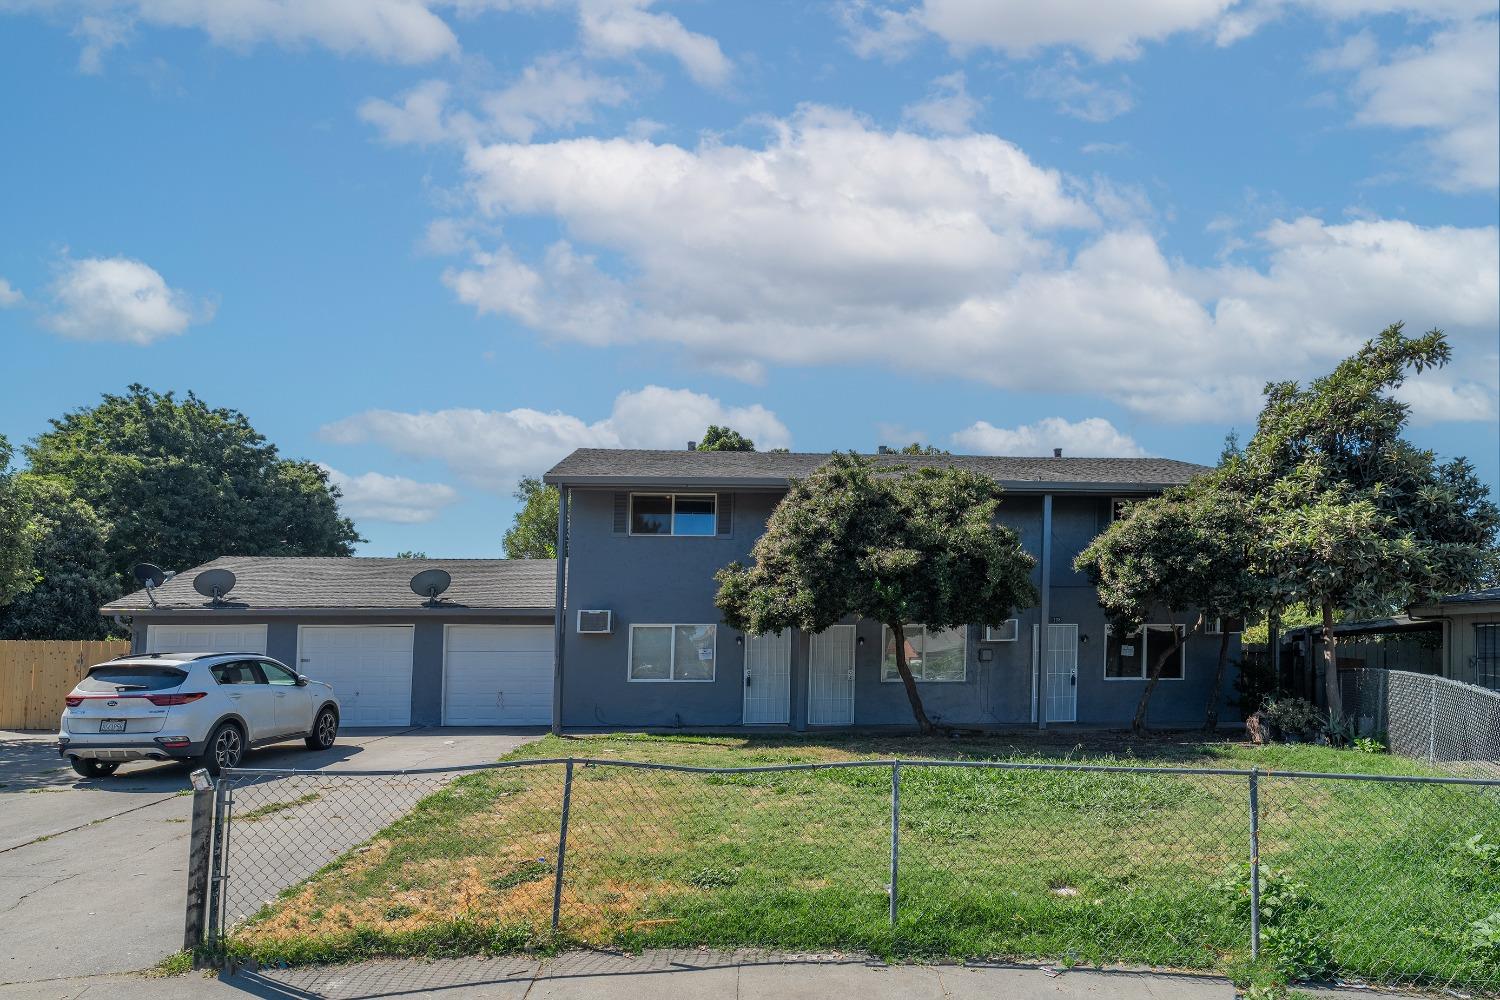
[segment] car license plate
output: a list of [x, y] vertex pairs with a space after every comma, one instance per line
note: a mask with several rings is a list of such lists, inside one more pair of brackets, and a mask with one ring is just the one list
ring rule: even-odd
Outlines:
[[99, 730], [101, 733], [126, 732], [126, 720], [122, 719], [105, 719], [101, 721]]

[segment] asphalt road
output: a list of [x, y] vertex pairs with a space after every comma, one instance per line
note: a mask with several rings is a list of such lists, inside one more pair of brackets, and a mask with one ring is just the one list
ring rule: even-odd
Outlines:
[[[50, 734], [0, 732], [0, 984], [20, 984], [146, 969], [181, 948], [190, 806], [188, 768], [184, 765], [140, 763], [124, 765], [111, 779], [81, 780], [54, 754]], [[537, 736], [537, 732], [448, 729], [351, 731], [328, 751], [310, 752], [298, 742], [253, 753], [244, 761], [247, 767], [314, 769], [397, 769], [452, 766], [490, 761]], [[336, 846], [310, 810], [308, 836], [330, 850]], [[280, 831], [297, 833], [295, 812], [277, 818]], [[369, 824], [353, 824], [341, 836], [355, 836]], [[286, 878], [296, 877], [300, 867], [287, 870]]]

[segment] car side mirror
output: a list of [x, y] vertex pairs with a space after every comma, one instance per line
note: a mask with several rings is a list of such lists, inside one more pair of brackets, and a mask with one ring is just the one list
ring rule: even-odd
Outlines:
[[296, 684], [300, 687], [307, 686], [309, 682], [309, 678], [305, 675], [300, 674], [297, 675]]

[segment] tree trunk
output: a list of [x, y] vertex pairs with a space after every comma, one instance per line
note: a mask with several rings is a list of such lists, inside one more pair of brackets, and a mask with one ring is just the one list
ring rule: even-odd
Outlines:
[[1322, 614], [1322, 627], [1323, 657], [1325, 669], [1325, 691], [1330, 719], [1335, 726], [1343, 717], [1336, 653], [1336, 638], [1334, 632], [1333, 610], [1331, 604], [1325, 601], [1321, 606]]
[[1150, 699], [1168, 659], [1185, 643], [1187, 632], [1185, 628], [1179, 633], [1175, 624], [1175, 619], [1169, 619], [1175, 641], [1154, 660], [1146, 685], [1143, 691], [1134, 716], [1131, 727], [1132, 734], [1141, 736], [1146, 730], [1146, 719]]
[[888, 625], [895, 640], [896, 664], [915, 719], [922, 735], [930, 735], [934, 728], [926, 714], [913, 676], [907, 663], [904, 624], [895, 623]]
[[1209, 694], [1205, 722], [1205, 730], [1211, 733], [1216, 731], [1218, 718], [1218, 710], [1224, 678], [1227, 671], [1228, 654], [1230, 637], [1226, 627], [1221, 621], [1221, 628], [1226, 629], [1221, 634], [1216, 673], [1213, 685]]

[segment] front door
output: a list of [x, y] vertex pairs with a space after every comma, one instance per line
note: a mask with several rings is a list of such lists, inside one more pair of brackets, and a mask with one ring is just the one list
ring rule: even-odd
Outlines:
[[1047, 630], [1047, 641], [1043, 663], [1044, 679], [1043, 720], [1049, 722], [1075, 722], [1077, 713], [1077, 685], [1078, 629], [1076, 625], [1048, 625]]
[[779, 634], [752, 635], [746, 637], [744, 675], [745, 680], [743, 722], [747, 725], [784, 725], [790, 722], [791, 631], [787, 630]]
[[855, 627], [851, 625], [837, 625], [810, 637], [808, 725], [851, 725], [853, 721], [855, 648]]

